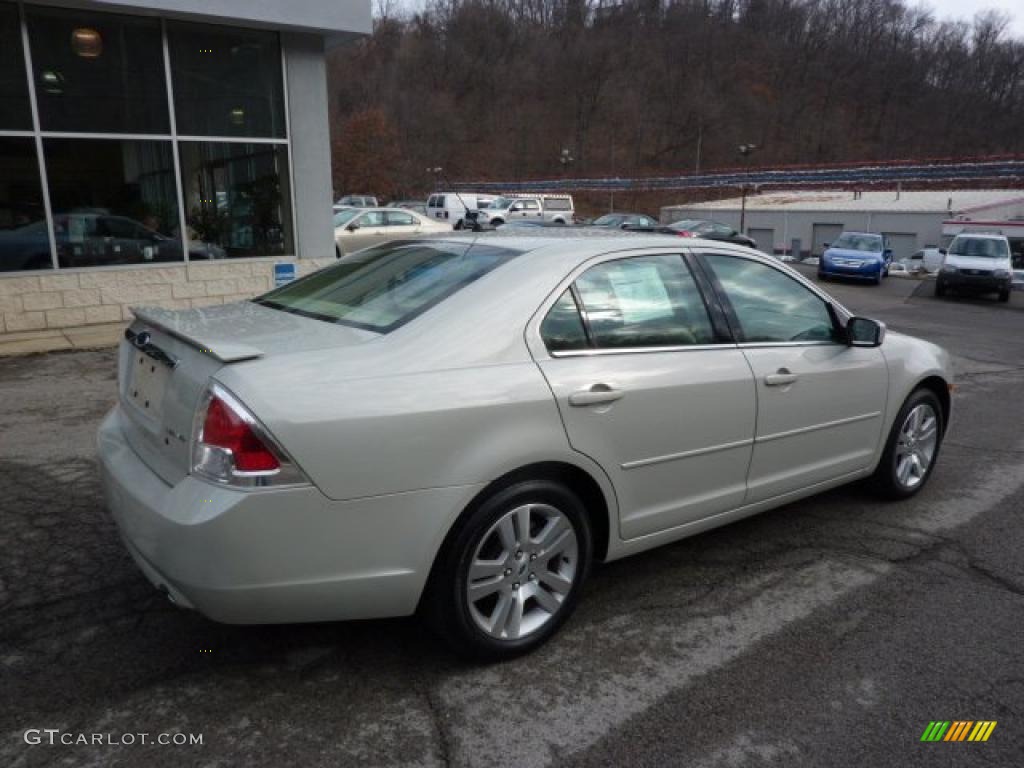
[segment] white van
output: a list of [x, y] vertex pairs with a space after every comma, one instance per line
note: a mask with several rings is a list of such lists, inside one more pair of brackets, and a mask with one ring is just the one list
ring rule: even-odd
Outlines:
[[492, 196], [479, 195], [475, 193], [447, 193], [434, 193], [428, 198], [426, 206], [426, 214], [428, 218], [451, 223], [455, 230], [461, 230], [466, 224], [466, 211], [477, 211], [486, 202], [491, 200]]
[[943, 296], [950, 289], [958, 291], [978, 293], [996, 293], [1000, 302], [1008, 302], [1012, 288], [1013, 274], [1009, 241], [1004, 235], [972, 233], [957, 235], [946, 250], [940, 251], [944, 257], [936, 279], [935, 296]]

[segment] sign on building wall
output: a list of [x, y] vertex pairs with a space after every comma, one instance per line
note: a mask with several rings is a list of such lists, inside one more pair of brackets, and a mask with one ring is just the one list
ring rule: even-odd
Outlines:
[[275, 263], [274, 268], [274, 287], [280, 287], [295, 280], [296, 276], [296, 265], [293, 263]]

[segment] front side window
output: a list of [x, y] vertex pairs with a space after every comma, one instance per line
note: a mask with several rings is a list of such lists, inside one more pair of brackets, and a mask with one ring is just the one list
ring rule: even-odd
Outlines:
[[792, 278], [771, 266], [739, 257], [711, 254], [704, 257], [716, 275], [738, 320], [743, 341], [750, 343], [817, 341], [835, 341], [835, 332], [831, 314], [824, 300]]
[[293, 253], [291, 201], [287, 147], [280, 144], [182, 141], [179, 145], [183, 191], [190, 242], [217, 246], [229, 257], [275, 256]]
[[599, 348], [628, 348], [708, 344], [714, 342], [714, 334], [703, 300], [690, 272], [680, 255], [638, 257], [602, 263], [585, 272], [576, 283], [594, 345]]
[[26, 11], [40, 121], [42, 130], [69, 132], [138, 133], [169, 133], [169, 118], [160, 21], [153, 18], [75, 11], [30, 5]]
[[414, 226], [417, 222], [411, 214], [399, 212], [387, 212], [386, 214], [387, 226]]
[[277, 32], [182, 22], [168, 22], [167, 26], [178, 133], [182, 135], [281, 138], [285, 137], [285, 125], [281, 51]]
[[269, 307], [313, 318], [385, 334], [410, 321], [481, 277], [519, 255], [520, 251], [477, 244], [438, 242], [387, 243], [342, 257], [337, 263], [258, 298], [256, 302]]
[[373, 227], [375, 228], [385, 226], [385, 217], [384, 212], [376, 211], [366, 213], [354, 222], [361, 228]]

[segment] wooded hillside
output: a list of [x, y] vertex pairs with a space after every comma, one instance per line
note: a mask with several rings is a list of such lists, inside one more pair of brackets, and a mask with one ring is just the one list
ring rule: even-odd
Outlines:
[[[736, 145], [752, 142], [760, 147], [750, 161], [756, 165], [967, 156], [1024, 152], [1024, 41], [1006, 35], [1006, 19], [994, 13], [979, 15], [972, 24], [936, 22], [929, 13], [897, 0], [638, 0], [613, 5], [576, 0], [432, 0], [421, 14], [395, 14], [383, 0], [372, 37], [330, 53], [329, 74], [337, 190], [401, 196], [419, 193], [435, 183], [427, 168], [441, 166], [450, 179], [512, 179], [605, 174], [625, 176], [740, 165]], [[561, 162], [566, 149], [572, 162]]]

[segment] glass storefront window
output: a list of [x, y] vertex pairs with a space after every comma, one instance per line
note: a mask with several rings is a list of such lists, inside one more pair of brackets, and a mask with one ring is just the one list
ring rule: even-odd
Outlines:
[[275, 138], [285, 138], [284, 102], [280, 43], [278, 33], [190, 23], [169, 22], [167, 26], [178, 134], [182, 135]]
[[32, 6], [25, 8], [41, 127], [45, 131], [144, 133], [170, 133], [161, 27], [158, 19]]
[[36, 151], [35, 140], [30, 138], [0, 138], [0, 271], [10, 271], [52, 268], [50, 245], [45, 217]]
[[44, 143], [59, 267], [74, 267], [181, 261], [183, 256], [179, 232], [179, 220], [171, 143], [167, 141], [145, 141], [47, 138]]
[[186, 216], [190, 239], [195, 246], [220, 247], [228, 257], [274, 256], [293, 253], [292, 221], [287, 145], [183, 141], [179, 145]]
[[32, 123], [18, 8], [12, 3], [0, 2], [0, 129], [13, 130], [32, 130]]

